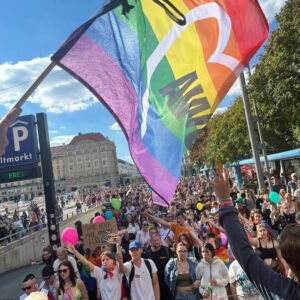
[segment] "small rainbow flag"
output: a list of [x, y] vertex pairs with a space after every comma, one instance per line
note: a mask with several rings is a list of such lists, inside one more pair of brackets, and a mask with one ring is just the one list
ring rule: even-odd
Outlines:
[[76, 30], [53, 56], [52, 60], [79, 80], [107, 107], [117, 120], [127, 138], [131, 155], [139, 171], [156, 195], [156, 202], [164, 206], [171, 201], [180, 177], [181, 163], [183, 157], [203, 128], [231, 86], [252, 57], [268, 36], [268, 24], [256, 0], [131, 0], [108, 0], [96, 15]]

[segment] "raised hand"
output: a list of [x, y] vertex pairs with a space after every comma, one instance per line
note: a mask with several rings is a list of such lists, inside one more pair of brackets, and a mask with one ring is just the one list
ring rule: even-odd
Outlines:
[[73, 245], [69, 243], [65, 243], [64, 246], [65, 250], [73, 254], [75, 254], [76, 250], [74, 246]]
[[215, 180], [213, 185], [215, 193], [220, 202], [225, 201], [230, 199], [230, 188], [228, 171], [225, 169], [219, 168], [221, 169], [217, 169], [214, 173], [214, 176]]

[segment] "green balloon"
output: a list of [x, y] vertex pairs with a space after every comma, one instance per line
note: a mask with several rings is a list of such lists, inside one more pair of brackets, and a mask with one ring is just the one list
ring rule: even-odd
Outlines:
[[280, 202], [280, 195], [276, 192], [272, 192], [269, 194], [269, 198], [272, 203], [276, 204]]
[[121, 207], [121, 203], [120, 199], [114, 198], [111, 200], [111, 203], [114, 209], [118, 211]]

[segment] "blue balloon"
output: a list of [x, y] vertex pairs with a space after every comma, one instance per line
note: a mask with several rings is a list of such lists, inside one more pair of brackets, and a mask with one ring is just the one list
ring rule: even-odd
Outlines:
[[109, 220], [113, 218], [113, 213], [109, 210], [105, 212], [105, 216], [106, 220]]

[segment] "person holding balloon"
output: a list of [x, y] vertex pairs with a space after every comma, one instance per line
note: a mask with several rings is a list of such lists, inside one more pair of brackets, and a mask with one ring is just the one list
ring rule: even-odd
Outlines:
[[119, 271], [119, 267], [118, 263], [122, 258], [122, 254], [120, 246], [121, 240], [119, 236], [114, 235], [114, 239], [113, 243], [116, 243], [117, 249], [117, 260], [113, 252], [109, 251], [103, 252], [101, 257], [102, 263], [102, 267], [100, 268], [94, 265], [91, 261], [87, 260], [84, 256], [79, 253], [72, 244], [68, 243], [65, 244], [65, 248], [68, 252], [73, 253], [78, 260], [88, 268], [91, 272], [92, 277], [96, 278], [97, 282], [98, 289], [100, 290], [101, 300], [110, 300], [114, 299], [119, 300], [121, 298], [122, 275]]

